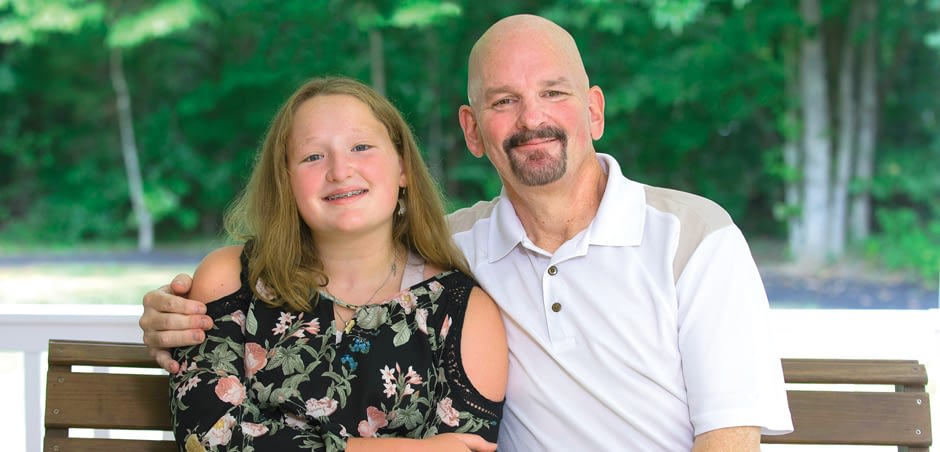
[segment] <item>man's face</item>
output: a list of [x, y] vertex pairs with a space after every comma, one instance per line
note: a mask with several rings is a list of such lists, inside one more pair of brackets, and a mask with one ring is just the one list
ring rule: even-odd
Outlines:
[[594, 88], [589, 90], [579, 64], [571, 64], [571, 57], [547, 42], [542, 42], [535, 36], [530, 39], [513, 39], [493, 43], [481, 59], [482, 63], [471, 74], [470, 86], [473, 106], [460, 109], [461, 121], [470, 151], [479, 157], [486, 153], [506, 183], [518, 182], [525, 186], [538, 186], [550, 184], [562, 178], [567, 172], [570, 157], [575, 164], [590, 153], [594, 136], [596, 106], [592, 105]]

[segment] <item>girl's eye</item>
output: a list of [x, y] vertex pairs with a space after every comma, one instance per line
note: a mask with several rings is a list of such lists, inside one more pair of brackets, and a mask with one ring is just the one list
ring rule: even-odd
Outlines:
[[361, 144], [354, 146], [352, 150], [355, 152], [359, 152], [367, 150], [371, 148], [372, 146], [365, 144]]
[[306, 162], [310, 162], [319, 160], [323, 158], [324, 157], [320, 154], [311, 154], [304, 158], [302, 161]]

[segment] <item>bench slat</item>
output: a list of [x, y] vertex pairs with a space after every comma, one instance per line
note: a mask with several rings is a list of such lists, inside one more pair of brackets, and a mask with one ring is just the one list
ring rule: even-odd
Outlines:
[[47, 383], [46, 426], [54, 428], [97, 428], [163, 430], [171, 430], [167, 375], [140, 375], [89, 373], [76, 373], [50, 368]]
[[762, 443], [791, 444], [895, 445], [914, 447], [930, 446], [932, 440], [928, 396], [924, 393], [814, 391], [788, 390], [788, 398], [794, 425], [794, 432], [786, 435], [764, 436]]
[[873, 360], [851, 359], [783, 359], [782, 364], [786, 382], [791, 383], [869, 384], [878, 384], [916, 386], [924, 386], [927, 382], [926, 368], [915, 360]]
[[50, 366], [59, 365], [79, 365], [100, 366], [104, 367], [111, 366], [149, 368], [157, 368], [155, 360], [149, 356], [146, 346], [139, 344], [108, 342], [61, 340], [51, 339], [49, 343], [49, 354], [48, 361]]
[[59, 438], [51, 439], [47, 437], [44, 443], [44, 452], [124, 452], [128, 451], [143, 452], [178, 452], [178, 448], [174, 442], [169, 441], [135, 440], [96, 438]]

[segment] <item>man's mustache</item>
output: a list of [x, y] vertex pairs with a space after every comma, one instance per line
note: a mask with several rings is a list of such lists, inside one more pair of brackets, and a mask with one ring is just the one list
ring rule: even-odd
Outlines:
[[507, 150], [514, 148], [523, 144], [528, 141], [535, 139], [555, 139], [559, 141], [564, 145], [567, 141], [567, 137], [564, 131], [556, 127], [548, 126], [533, 130], [525, 130], [515, 133], [504, 140], [503, 144], [503, 148]]

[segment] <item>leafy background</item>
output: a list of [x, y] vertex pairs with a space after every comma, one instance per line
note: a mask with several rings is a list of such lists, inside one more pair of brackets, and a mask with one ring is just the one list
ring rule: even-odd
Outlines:
[[[902, 269], [926, 283], [936, 283], [940, 253], [940, 141], [938, 118], [940, 107], [940, 0], [872, 0], [881, 14], [857, 34], [843, 37], [858, 1], [822, 1], [820, 25], [807, 28], [798, 1], [619, 0], [509, 1], [168, 0], [160, 1], [0, 0], [0, 255], [39, 249], [125, 245], [148, 251], [216, 239], [223, 210], [244, 183], [265, 128], [281, 102], [306, 77], [346, 74], [380, 87], [407, 116], [453, 209], [498, 194], [500, 183], [487, 161], [473, 158], [465, 149], [455, 115], [466, 96], [466, 57], [473, 42], [493, 21], [510, 14], [530, 11], [558, 21], [576, 37], [591, 78], [606, 91], [608, 127], [597, 148], [619, 158], [628, 177], [646, 183], [691, 191], [711, 198], [726, 207], [749, 238], [788, 243], [787, 221], [804, 211], [784, 198], [787, 185], [801, 178], [801, 169], [785, 163], [781, 150], [798, 128], [786, 116], [797, 100], [787, 86], [799, 82], [797, 61], [792, 58], [802, 33], [825, 37], [825, 64], [837, 69], [841, 47], [877, 29], [879, 119], [873, 177], [854, 181], [851, 189], [872, 199], [871, 233], [851, 241], [848, 252], [892, 269]], [[122, 117], [129, 118], [140, 180], [134, 181]], [[127, 111], [118, 107], [116, 66], [127, 86]], [[142, 246], [141, 227], [148, 219], [153, 226], [150, 246]], [[826, 76], [834, 94], [837, 73], [833, 68]], [[845, 257], [832, 254], [830, 264]]]

